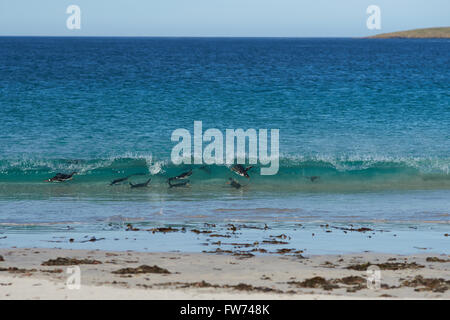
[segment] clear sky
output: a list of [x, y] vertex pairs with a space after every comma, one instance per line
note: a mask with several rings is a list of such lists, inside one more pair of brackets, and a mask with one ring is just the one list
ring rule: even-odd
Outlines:
[[[364, 36], [379, 33], [438, 26], [450, 26], [450, 0], [67, 0], [0, 0], [0, 35], [39, 35], [62, 36], [252, 36], [303, 37]], [[368, 15], [365, 11], [369, 5], [378, 5], [381, 10], [381, 30], [370, 30], [365, 26]], [[66, 12], [67, 6], [74, 4], [81, 8], [81, 30], [69, 30], [66, 26], [66, 21], [69, 16]]]

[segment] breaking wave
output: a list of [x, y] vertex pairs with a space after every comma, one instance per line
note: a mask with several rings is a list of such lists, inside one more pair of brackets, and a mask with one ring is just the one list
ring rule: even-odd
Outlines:
[[363, 157], [353, 156], [337, 157], [317, 156], [313, 157], [295, 156], [285, 156], [280, 159], [279, 172], [272, 176], [260, 176], [260, 164], [255, 165], [249, 172], [251, 179], [247, 180], [236, 175], [225, 165], [174, 165], [168, 160], [160, 160], [148, 155], [127, 154], [122, 156], [100, 159], [32, 159], [0, 160], [0, 182], [4, 188], [13, 183], [42, 183], [60, 171], [66, 173], [75, 171], [79, 173], [69, 184], [73, 185], [86, 184], [107, 185], [110, 181], [125, 176], [136, 175], [135, 179], [143, 179], [142, 174], [153, 178], [152, 185], [158, 187], [167, 187], [166, 182], [169, 177], [177, 175], [192, 168], [195, 172], [189, 179], [193, 188], [197, 185], [222, 185], [229, 177], [233, 177], [254, 188], [262, 188], [278, 190], [340, 190], [354, 190], [387, 189], [395, 188], [404, 189], [450, 189], [450, 159], [426, 158], [398, 158], [377, 156]]

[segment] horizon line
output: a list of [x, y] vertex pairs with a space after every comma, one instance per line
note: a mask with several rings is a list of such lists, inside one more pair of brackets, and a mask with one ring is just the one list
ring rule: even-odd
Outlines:
[[371, 35], [365, 36], [219, 36], [182, 36], [176, 36], [172, 35], [168, 36], [156, 35], [143, 36], [139, 35], [0, 35], [0, 38], [9, 37], [32, 37], [65, 38], [260, 38], [265, 39], [263, 38], [296, 39], [309, 38], [313, 39], [324, 38], [324, 39], [328, 38], [357, 39], [361, 39], [371, 37]]

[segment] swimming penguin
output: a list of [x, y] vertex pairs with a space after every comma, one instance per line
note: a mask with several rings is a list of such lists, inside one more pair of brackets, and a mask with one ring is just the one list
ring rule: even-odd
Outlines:
[[134, 174], [121, 178], [116, 179], [111, 182], [110, 185], [111, 186], [116, 184], [127, 180], [131, 177], [135, 175], [144, 175], [144, 173], [140, 173], [138, 174]]
[[62, 182], [67, 181], [72, 179], [73, 175], [77, 174], [77, 172], [71, 172], [73, 173], [69, 174], [58, 173], [53, 177], [45, 181], [50, 182]]
[[237, 164], [232, 167], [231, 166], [231, 170], [235, 172], [237, 174], [244, 177], [249, 178], [251, 178], [250, 177], [247, 172], [248, 171], [254, 166], [250, 166], [246, 168], [239, 164]]
[[190, 170], [179, 175], [174, 177], [172, 177], [168, 179], [170, 185], [170, 181], [177, 180], [181, 180], [186, 179], [190, 176], [191, 176], [193, 172], [192, 173], [192, 169], [190, 169]]
[[131, 176], [126, 176], [128, 177], [125, 177], [113, 180], [110, 184], [110, 186], [114, 185], [121, 182], [128, 180]]
[[169, 186], [169, 188], [180, 187], [187, 187], [189, 186], [189, 182], [191, 181], [187, 180], [186, 181], [174, 184], [172, 184], [170, 179], [168, 180]]
[[243, 186], [241, 184], [234, 179], [230, 177], [229, 180], [230, 181], [226, 183], [228, 184], [232, 187], [237, 188], [235, 189], [239, 189]]
[[140, 188], [147, 187], [151, 180], [151, 178], [149, 179], [145, 182], [144, 183], [136, 184], [129, 183], [132, 189], [133, 188]]

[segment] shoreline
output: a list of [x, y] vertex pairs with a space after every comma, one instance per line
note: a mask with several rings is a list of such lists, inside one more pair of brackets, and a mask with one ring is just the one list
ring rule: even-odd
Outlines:
[[[14, 248], [2, 248], [0, 252], [0, 299], [199, 299], [396, 299], [450, 299], [450, 255], [425, 253], [410, 255], [370, 253], [330, 255], [312, 255], [308, 257], [297, 254], [279, 256], [265, 255], [251, 257], [228, 254], [166, 252], [162, 253], [149, 252], [58, 249]], [[67, 268], [76, 265], [80, 268], [81, 286], [79, 290], [69, 290], [66, 284], [68, 277]], [[367, 288], [367, 277], [374, 273], [367, 272], [367, 267], [380, 269], [380, 287], [372, 289]]]
[[449, 238], [448, 223], [364, 223], [300, 222], [274, 222], [267, 224], [263, 222], [224, 221], [211, 223], [196, 221], [181, 223], [165, 223], [141, 221], [117, 221], [108, 223], [101, 223], [87, 226], [72, 224], [44, 227], [22, 226], [0, 226], [0, 248], [31, 248], [35, 247], [84, 250], [155, 252], [225, 253], [252, 256], [271, 254], [281, 256], [297, 253], [304, 256], [350, 254], [362, 252], [391, 253], [403, 255], [423, 254], [450, 254], [448, 244]]

